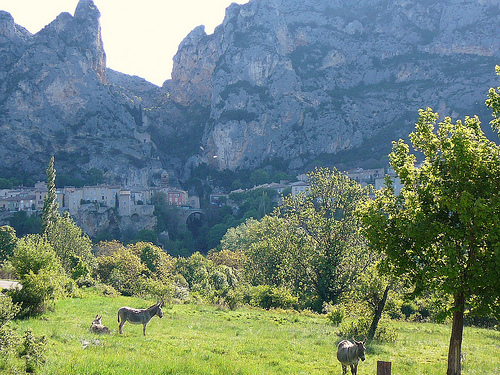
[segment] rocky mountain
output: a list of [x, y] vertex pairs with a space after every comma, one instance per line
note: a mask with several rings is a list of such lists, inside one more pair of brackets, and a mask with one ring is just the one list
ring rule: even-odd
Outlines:
[[190, 168], [202, 163], [221, 169], [255, 168], [278, 163], [289, 170], [302, 171], [313, 161], [352, 164], [368, 160], [381, 165], [393, 139], [407, 136], [417, 118], [417, 110], [430, 105], [442, 115], [457, 117], [479, 113], [487, 129], [490, 115], [484, 106], [487, 90], [499, 83], [493, 67], [500, 62], [500, 4], [495, 0], [295, 0], [251, 0], [244, 5], [233, 4], [227, 8], [224, 22], [209, 36], [202, 26], [195, 29], [182, 41], [174, 58], [172, 77], [160, 88], [144, 80], [107, 69], [99, 22], [99, 12], [91, 0], [80, 0], [74, 15], [63, 13], [34, 36], [16, 23], [8, 13], [0, 11], [0, 175], [43, 172], [51, 154], [55, 154], [58, 170], [80, 175], [92, 168], [102, 169], [108, 182], [152, 183], [165, 168], [179, 178], [188, 177]]

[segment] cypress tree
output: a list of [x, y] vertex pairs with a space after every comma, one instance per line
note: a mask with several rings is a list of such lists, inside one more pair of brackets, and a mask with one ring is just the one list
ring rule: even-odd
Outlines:
[[46, 171], [47, 175], [47, 187], [48, 191], [46, 197], [45, 195], [42, 211], [42, 233], [45, 233], [48, 227], [56, 222], [59, 215], [58, 212], [58, 205], [57, 201], [55, 181], [56, 177], [56, 171], [54, 167], [54, 156], [52, 156], [49, 163], [48, 167]]

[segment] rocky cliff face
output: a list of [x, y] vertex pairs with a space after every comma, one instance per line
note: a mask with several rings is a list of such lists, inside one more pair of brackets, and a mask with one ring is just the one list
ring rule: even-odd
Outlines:
[[[78, 174], [93, 167], [103, 170], [110, 181], [141, 180], [152, 171], [161, 167], [155, 157], [153, 143], [140, 143], [133, 134], [142, 131], [143, 124], [134, 112], [140, 107], [134, 96], [118, 85], [109, 81], [106, 66], [106, 59], [100, 32], [99, 12], [91, 0], [80, 0], [73, 17], [68, 13], [62, 13], [51, 23], [34, 35], [17, 25], [8, 13], [0, 11], [0, 37], [2, 41], [0, 65], [0, 153], [2, 174], [25, 175], [42, 177], [50, 155], [55, 155], [60, 172]], [[156, 86], [149, 84], [151, 90]]]
[[390, 147], [390, 140], [406, 135], [413, 126], [419, 108], [431, 106], [443, 115], [462, 116], [482, 111], [488, 87], [499, 85], [493, 67], [500, 62], [500, 11], [498, 2], [471, 0], [414, 1], [398, 0], [369, 0], [354, 2], [347, 0], [252, 0], [244, 5], [233, 4], [227, 9], [225, 20], [212, 35], [206, 35], [201, 28], [195, 29], [181, 45], [174, 60], [172, 97], [182, 103], [195, 102], [210, 106], [210, 117], [205, 130], [204, 138], [207, 160], [216, 160], [219, 168], [256, 167], [267, 159], [280, 158], [299, 168], [310, 159], [322, 154], [335, 154], [343, 150], [364, 147], [358, 155], [368, 157], [372, 148]]
[[151, 183], [164, 168], [183, 178], [191, 166], [204, 162], [221, 169], [252, 168], [277, 160], [290, 169], [300, 171], [313, 159], [336, 161], [350, 149], [350, 158], [361, 160], [386, 155], [392, 139], [406, 136], [413, 127], [419, 108], [430, 106], [444, 115], [459, 116], [480, 114], [485, 124], [490, 120], [483, 104], [489, 87], [499, 86], [493, 67], [500, 62], [500, 10], [498, 2], [491, 0], [362, 0], [354, 3], [348, 0], [251, 0], [246, 4], [227, 7], [225, 20], [210, 36], [200, 27], [194, 29], [181, 44], [175, 57], [172, 78], [159, 88], [138, 77], [131, 77], [108, 69], [100, 33], [99, 12], [91, 0], [80, 0], [74, 14], [63, 13], [34, 36], [17, 24], [7, 12], [0, 13], [0, 175], [26, 174], [42, 178], [50, 156], [55, 154], [58, 172], [78, 174], [95, 167], [105, 172], [107, 182], [138, 184]]

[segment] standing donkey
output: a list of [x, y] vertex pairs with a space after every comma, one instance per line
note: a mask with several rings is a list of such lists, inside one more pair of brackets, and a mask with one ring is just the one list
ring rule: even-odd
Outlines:
[[91, 324], [90, 330], [92, 333], [103, 334], [110, 334], [110, 332], [109, 328], [101, 324], [102, 314], [99, 318], [98, 313]]
[[163, 302], [159, 302], [151, 306], [146, 309], [138, 309], [127, 307], [121, 307], [118, 311], [119, 334], [123, 334], [122, 330], [123, 326], [127, 321], [133, 324], [143, 324], [143, 334], [145, 337], [146, 327], [147, 325], [154, 316], [157, 315], [162, 319], [163, 315], [161, 307], [163, 306]]
[[356, 375], [359, 359], [363, 361], [365, 360], [365, 349], [366, 338], [362, 342], [354, 340], [353, 338], [354, 344], [347, 340], [341, 341], [338, 346], [337, 359], [341, 362], [343, 373], [343, 375], [347, 375], [347, 366], [350, 366], [351, 372], [352, 375]]

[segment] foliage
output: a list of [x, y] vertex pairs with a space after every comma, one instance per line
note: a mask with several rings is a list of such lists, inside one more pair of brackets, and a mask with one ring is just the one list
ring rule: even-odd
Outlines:
[[5, 260], [11, 257], [13, 253], [17, 240], [16, 233], [15, 229], [9, 226], [0, 226], [0, 264]]
[[23, 210], [15, 212], [9, 219], [9, 225], [15, 229], [17, 236], [22, 237], [27, 234], [33, 234], [41, 232], [42, 220], [40, 216], [36, 215], [32, 215], [28, 216], [27, 212]]
[[87, 234], [83, 233], [81, 229], [74, 222], [66, 211], [63, 216], [58, 216], [52, 224], [46, 228], [45, 233], [46, 238], [51, 245], [58, 256], [67, 274], [72, 275], [75, 279], [85, 274], [90, 272], [95, 267], [95, 260], [92, 254], [92, 242]]
[[15, 331], [11, 328], [10, 323], [18, 313], [20, 310], [20, 306], [12, 303], [12, 298], [6, 295], [0, 294], [0, 370], [7, 366], [14, 354], [19, 341], [20, 341]]
[[439, 115], [428, 109], [420, 111], [420, 116], [415, 132], [409, 135], [415, 149], [426, 157], [420, 166], [416, 166], [416, 156], [410, 153], [408, 145], [401, 140], [394, 144], [390, 158], [391, 164], [404, 185], [399, 196], [395, 196], [390, 181], [374, 201], [367, 204], [363, 220], [364, 232], [374, 249], [386, 253], [388, 261], [386, 269], [412, 284], [417, 295], [427, 291], [439, 290], [453, 297], [453, 311], [454, 323], [450, 343], [449, 374], [460, 373], [460, 353], [465, 306], [480, 313], [494, 311], [500, 315], [500, 285], [496, 281], [500, 276], [500, 222], [498, 213], [500, 209], [500, 147], [486, 138], [480, 127], [479, 119], [467, 117], [464, 123], [459, 120], [454, 125], [449, 117], [435, 126]]
[[368, 190], [361, 188], [358, 184], [336, 170], [320, 169], [308, 175], [310, 188], [306, 194], [285, 197], [282, 204], [272, 215], [263, 217], [260, 221], [249, 220], [235, 229], [229, 229], [221, 242], [220, 248], [224, 250], [243, 251], [248, 259], [245, 269], [248, 281], [255, 285], [266, 285], [289, 288], [299, 295], [302, 306], [310, 306], [319, 311], [323, 302], [335, 302], [357, 274], [373, 260], [366, 248], [363, 239], [357, 232], [358, 223], [355, 211], [358, 204], [368, 198]]
[[[356, 319], [346, 319], [340, 324], [337, 333], [337, 335], [344, 338], [352, 338], [350, 337], [361, 338], [368, 337], [371, 323], [371, 318], [368, 316], [361, 316]], [[383, 343], [396, 343], [398, 336], [396, 331], [389, 320], [382, 319], [378, 328], [373, 338], [376, 341]]]
[[294, 295], [292, 291], [285, 287], [274, 287], [267, 285], [261, 285], [251, 288], [250, 291], [251, 295], [250, 304], [254, 306], [266, 309], [275, 308], [289, 309], [296, 308], [298, 304], [298, 296]]
[[44, 202], [42, 210], [42, 231], [45, 232], [47, 228], [55, 222], [59, 216], [58, 211], [58, 205], [57, 201], [55, 181], [56, 177], [56, 171], [54, 167], [54, 156], [52, 156], [49, 162], [48, 167], [46, 171], [47, 177], [47, 194], [44, 199]]
[[0, 328], [4, 327], [7, 324], [18, 314], [21, 308], [19, 305], [13, 303], [11, 297], [7, 295], [0, 294]]
[[57, 256], [49, 242], [39, 235], [27, 235], [18, 241], [13, 255], [10, 260], [16, 275], [23, 287], [19, 290], [14, 290], [10, 292], [15, 303], [21, 303], [21, 316], [32, 315], [42, 313], [46, 310], [47, 304], [58, 297], [66, 294], [66, 289], [68, 282], [61, 264]]
[[[487, 107], [492, 108], [494, 118], [490, 123], [493, 129], [500, 132], [500, 87], [496, 88], [490, 88], [488, 96], [490, 97], [486, 101]], [[497, 75], [500, 75], [500, 66], [497, 64], [496, 69]]]
[[154, 231], [146, 229], [141, 229], [137, 234], [133, 241], [134, 242], [150, 242], [154, 244], [158, 244], [158, 237], [156, 233]]
[[127, 247], [134, 252], [140, 259], [142, 264], [146, 266], [149, 271], [159, 280], [166, 281], [172, 277], [176, 261], [173, 257], [169, 255], [157, 246], [149, 242], [139, 242]]
[[145, 275], [148, 273], [147, 268], [143, 263], [142, 265], [140, 258], [130, 249], [123, 247], [109, 255], [97, 258], [97, 267], [96, 271], [99, 278], [102, 282], [110, 284], [114, 288], [121, 293], [125, 295], [133, 295], [136, 289], [137, 283], [141, 275]]
[[211, 260], [215, 265], [224, 265], [238, 271], [243, 270], [244, 266], [247, 261], [246, 255], [240, 250], [233, 251], [225, 249], [220, 251], [214, 251], [208, 254], [207, 259]]
[[342, 271], [342, 260], [352, 248], [363, 249], [364, 245], [363, 239], [358, 233], [358, 219], [355, 213], [357, 205], [367, 200], [368, 196], [368, 190], [363, 188], [357, 183], [335, 169], [331, 170], [323, 168], [308, 174], [308, 183], [311, 187], [306, 193], [285, 198], [283, 204], [279, 209], [281, 217], [288, 222], [290, 227], [297, 228], [296, 232], [301, 237], [300, 248], [295, 247], [293, 257], [295, 261], [295, 269], [299, 269], [308, 276], [307, 280], [321, 301], [337, 301], [350, 280]]
[[47, 340], [45, 336], [35, 337], [31, 329], [27, 329], [24, 335], [24, 339], [21, 350], [20, 355], [25, 361], [26, 365], [26, 373], [35, 373], [37, 368], [45, 363], [45, 355]]

